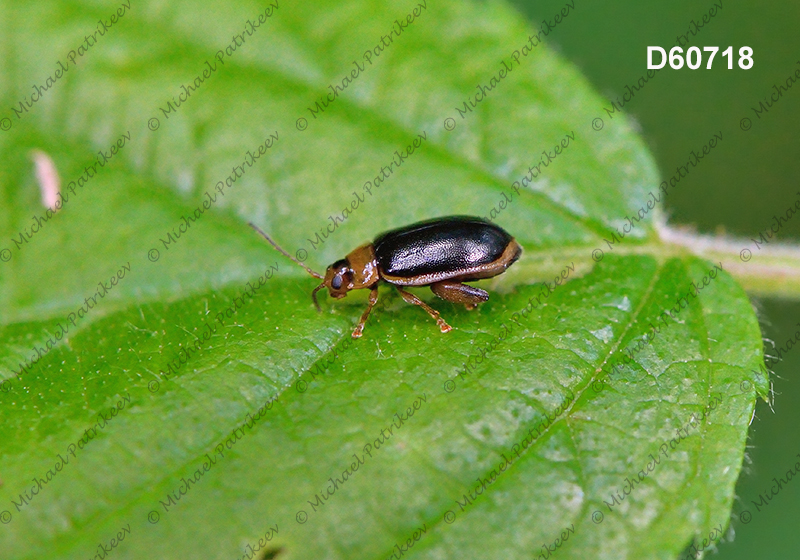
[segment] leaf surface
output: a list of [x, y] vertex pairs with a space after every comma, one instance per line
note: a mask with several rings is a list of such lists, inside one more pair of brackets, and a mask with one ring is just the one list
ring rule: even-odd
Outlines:
[[[12, 128], [1, 134], [0, 225], [11, 260], [0, 263], [1, 499], [0, 547], [8, 558], [89, 557], [122, 532], [115, 557], [221, 558], [282, 549], [279, 558], [386, 558], [406, 546], [414, 557], [532, 557], [570, 528], [557, 553], [566, 558], [670, 558], [727, 522], [755, 397], [766, 392], [758, 324], [744, 293], [723, 270], [704, 285], [715, 265], [668, 249], [656, 242], [650, 211], [613, 248], [604, 242], [641, 210], [658, 182], [651, 157], [623, 119], [592, 128], [602, 103], [576, 71], [541, 43], [521, 54], [533, 31], [503, 3], [282, 3], [249, 35], [246, 31], [268, 4], [134, 3], [20, 119], [9, 109]], [[319, 316], [307, 296], [316, 284], [245, 225], [252, 220], [318, 271], [385, 229], [447, 213], [490, 216], [515, 236], [526, 252], [508, 273], [486, 284], [491, 300], [472, 313], [438, 300], [432, 303], [456, 329], [442, 336], [427, 316], [382, 287], [380, 304], [357, 343], [348, 336], [365, 304], [365, 293], [325, 303]], [[38, 1], [0, 4], [3, 29], [0, 97], [9, 108], [28, 96], [118, 6]], [[52, 156], [70, 200], [25, 242], [18, 237], [45, 214], [29, 154], [36, 148]], [[124, 134], [131, 139], [82, 186], [78, 178]], [[651, 461], [652, 453], [660, 462], [626, 495], [622, 487]], [[66, 326], [70, 332], [32, 366], [26, 363]], [[190, 84], [195, 88], [173, 113], [161, 111]], [[334, 84], [343, 88], [324, 110], [314, 109]], [[124, 270], [124, 277], [100, 298], [98, 285]], [[243, 163], [273, 136], [272, 146], [250, 165]], [[697, 426], [684, 427], [714, 402]], [[597, 247], [607, 250], [599, 264], [591, 259]], [[418, 10], [406, 28], [395, 23]]]

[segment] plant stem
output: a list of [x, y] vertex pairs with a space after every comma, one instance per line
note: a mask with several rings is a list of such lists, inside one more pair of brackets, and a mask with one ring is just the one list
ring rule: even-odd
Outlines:
[[[756, 296], [800, 300], [800, 245], [773, 242], [757, 244], [751, 239], [696, 234], [682, 229], [663, 225], [657, 227], [658, 236], [645, 243], [622, 244], [606, 251], [609, 254], [621, 255], [646, 254], [661, 259], [684, 256], [691, 254], [707, 259], [712, 262], [722, 262], [723, 269], [732, 275], [749, 294]], [[512, 268], [501, 278], [494, 279], [492, 288], [501, 291], [512, 288], [514, 284], [535, 281], [549, 280], [558, 275], [569, 265], [574, 267], [574, 271], [568, 275], [573, 278], [590, 272], [597, 263], [592, 257], [595, 248], [606, 246], [598, 243], [594, 248], [587, 246], [562, 247], [557, 249], [537, 251], [531, 256], [524, 255], [521, 264]]]
[[800, 299], [800, 246], [793, 244], [770, 243], [757, 245], [752, 239], [735, 238], [694, 234], [674, 228], [661, 226], [658, 230], [663, 243], [685, 247], [694, 254], [715, 262], [721, 261], [724, 269], [734, 276], [743, 288], [749, 293], [756, 296], [792, 299]]

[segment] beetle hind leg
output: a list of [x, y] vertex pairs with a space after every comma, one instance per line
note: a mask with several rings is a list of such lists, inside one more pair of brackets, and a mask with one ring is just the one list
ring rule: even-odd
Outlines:
[[420, 306], [436, 321], [442, 333], [448, 332], [452, 329], [439, 314], [439, 312], [433, 309], [414, 295], [404, 290], [398, 286], [395, 286], [404, 300], [408, 303]]
[[479, 303], [483, 303], [489, 299], [489, 294], [484, 290], [458, 282], [448, 281], [444, 281], [435, 283], [430, 286], [433, 293], [444, 300], [454, 303], [463, 303], [468, 310], [475, 309]]

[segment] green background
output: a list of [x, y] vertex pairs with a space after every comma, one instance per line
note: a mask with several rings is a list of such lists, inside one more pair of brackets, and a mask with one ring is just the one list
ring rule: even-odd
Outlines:
[[[661, 70], [622, 110], [636, 119], [665, 179], [673, 174], [676, 165], [686, 163], [689, 151], [705, 144], [713, 132], [723, 131], [721, 149], [669, 194], [664, 201], [670, 224], [694, 226], [700, 233], [722, 233], [751, 239], [769, 227], [774, 214], [783, 214], [798, 198], [800, 183], [800, 143], [797, 138], [800, 121], [800, 82], [796, 83], [759, 119], [752, 109], [800, 66], [800, 2], [734, 2], [723, 0], [717, 14], [683, 47], [733, 46], [735, 55], [744, 44], [754, 49], [752, 69], [740, 70], [734, 59], [734, 70], [727, 70], [727, 60], [718, 55], [711, 70], [705, 70], [705, 60], [699, 69]], [[738, 504], [734, 506], [731, 528], [715, 559], [728, 560], [749, 558], [796, 559], [800, 554], [800, 481], [792, 481], [759, 513], [751, 502], [798, 461], [800, 413], [797, 403], [800, 398], [800, 351], [794, 349], [774, 369], [774, 406], [759, 402], [751, 428], [746, 462], [737, 487]], [[646, 46], [662, 46], [668, 53], [680, 34], [687, 34], [692, 19], [699, 23], [715, 2], [672, 1], [655, 4], [630, 1], [584, 3], [577, 0], [568, 18], [544, 39], [580, 68], [601, 94], [613, 101], [646, 72]], [[783, 347], [799, 328], [800, 304], [786, 301], [753, 299], [762, 325], [768, 355], [775, 355], [770, 341]], [[563, 7], [564, 1], [514, 1], [537, 28]], [[800, 238], [800, 217], [794, 217], [777, 234], [778, 240], [797, 242]], [[744, 509], [752, 510], [752, 522], [742, 525], [737, 516]], [[752, 129], [743, 132], [739, 122], [746, 117], [752, 120]]]

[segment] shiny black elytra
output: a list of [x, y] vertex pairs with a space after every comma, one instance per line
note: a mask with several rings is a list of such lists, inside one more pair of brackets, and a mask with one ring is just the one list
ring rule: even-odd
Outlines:
[[370, 288], [369, 304], [352, 334], [353, 339], [361, 336], [367, 319], [378, 298], [378, 285], [381, 280], [394, 285], [406, 302], [420, 306], [435, 320], [444, 334], [452, 329], [437, 312], [412, 294], [404, 290], [403, 286], [429, 286], [435, 295], [450, 302], [463, 303], [470, 311], [490, 297], [486, 291], [462, 283], [496, 276], [502, 273], [520, 257], [522, 249], [515, 239], [500, 227], [479, 218], [466, 216], [448, 216], [420, 222], [381, 234], [371, 243], [360, 246], [345, 257], [328, 266], [324, 277], [296, 260], [253, 224], [249, 224], [281, 253], [301, 266], [313, 276], [324, 281], [311, 292], [314, 303], [320, 311], [315, 293], [324, 287], [328, 288], [330, 296], [339, 299], [345, 297], [350, 290]]

